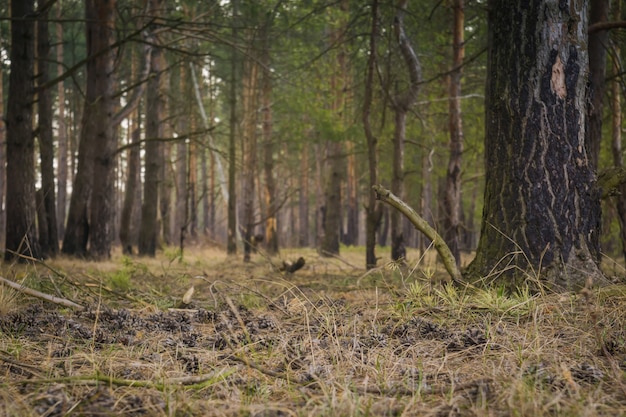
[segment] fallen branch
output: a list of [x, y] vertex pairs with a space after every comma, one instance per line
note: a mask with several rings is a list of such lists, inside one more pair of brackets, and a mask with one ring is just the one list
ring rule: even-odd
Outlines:
[[49, 294], [43, 293], [39, 291], [29, 288], [0, 276], [0, 283], [8, 286], [22, 293], [51, 302], [57, 304], [67, 307], [79, 310], [85, 310], [85, 307], [66, 299], [57, 297]]
[[445, 268], [454, 282], [463, 283], [462, 279], [461, 272], [457, 266], [454, 256], [441, 236], [420, 216], [409, 206], [388, 190], [381, 185], [374, 185], [372, 188], [376, 194], [376, 198], [381, 201], [388, 204], [396, 209], [408, 218], [415, 227], [432, 241], [434, 246], [441, 258]]

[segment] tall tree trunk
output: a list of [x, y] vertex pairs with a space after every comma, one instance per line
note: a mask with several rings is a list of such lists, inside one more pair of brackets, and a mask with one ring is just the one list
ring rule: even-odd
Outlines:
[[[91, 210], [91, 219], [98, 222], [97, 226], [91, 225], [93, 229], [98, 228], [95, 238], [94, 257], [106, 257], [110, 247], [109, 225], [112, 207], [113, 174], [109, 172], [113, 167], [113, 151], [115, 147], [112, 125], [112, 104], [111, 89], [113, 84], [112, 77], [113, 53], [109, 51], [111, 40], [111, 26], [113, 21], [114, 1], [88, 0], [85, 6], [88, 56], [92, 57], [87, 63], [87, 84], [80, 133], [77, 171], [73, 182], [68, 217], [62, 251], [67, 254], [83, 257], [87, 255], [87, 245], [90, 233], [89, 206], [99, 205]], [[94, 183], [95, 177], [99, 183]]]
[[461, 163], [464, 141], [461, 111], [461, 90], [462, 68], [464, 56], [464, 0], [454, 0], [452, 5], [453, 11], [453, 56], [452, 69], [449, 76], [449, 114], [450, 152], [446, 180], [446, 190], [444, 203], [445, 217], [445, 240], [456, 260], [457, 266], [460, 266], [460, 242], [461, 226], [460, 221], [461, 209]]
[[139, 145], [140, 135], [139, 123], [131, 123], [131, 132], [129, 140], [131, 145], [136, 145], [129, 148], [127, 159], [127, 175], [120, 222], [120, 240], [122, 247], [123, 253], [129, 255], [133, 253], [133, 247], [136, 242], [136, 226], [133, 221], [133, 209], [141, 200], [137, 201], [137, 192], [140, 181], [140, 170], [141, 166], [140, 153], [141, 150]]
[[[187, 181], [189, 202], [188, 204], [189, 220], [188, 228], [190, 237], [194, 239], [197, 237], [198, 223], [198, 205], [197, 182], [197, 174], [198, 170], [197, 165], [197, 145], [194, 140], [189, 143], [188, 164], [188, 176]], [[192, 131], [196, 131], [196, 119], [192, 115], [191, 124]]]
[[[343, 232], [342, 209], [342, 182], [345, 176], [345, 150], [342, 142], [336, 137], [328, 142], [328, 154], [329, 174], [326, 180], [324, 193], [325, 203], [324, 237], [321, 243], [321, 255], [332, 255], [339, 254], [341, 240]], [[347, 70], [345, 38], [344, 34], [348, 23], [349, 4], [347, 0], [342, 0], [339, 4], [338, 26], [334, 28], [331, 36], [332, 44], [339, 48], [336, 56], [335, 69], [331, 74], [330, 87], [333, 100], [331, 107], [332, 112], [336, 117], [336, 122], [339, 126], [343, 126], [346, 109]]]
[[[161, 225], [160, 229], [164, 244], [168, 245], [172, 244], [171, 227], [171, 220], [172, 216], [171, 209], [171, 202], [174, 185], [172, 177], [169, 173], [171, 164], [171, 151], [172, 147], [170, 143], [166, 142], [161, 144], [161, 157], [160, 155], [161, 164], [159, 174], [159, 202]], [[162, 127], [161, 130], [164, 137], [168, 138], [172, 136], [172, 130], [168, 122], [161, 122]], [[163, 99], [163, 110], [164, 114], [160, 116], [164, 118], [166, 114], [170, 114], [168, 100]], [[168, 72], [162, 75], [164, 78], [161, 84], [169, 86], [170, 84]]]
[[[410, 81], [409, 89], [403, 93], [395, 96], [392, 101], [395, 117], [395, 123], [393, 145], [392, 177], [391, 190], [401, 200], [404, 196], [404, 145], [406, 134], [406, 120], [408, 111], [416, 101], [422, 76], [421, 66], [410, 42], [406, 36], [404, 29], [403, 20], [408, 0], [400, 0], [397, 13], [394, 19], [394, 29], [401, 54], [408, 70]], [[400, 213], [395, 209], [390, 215], [391, 237], [391, 256], [394, 261], [402, 261], [406, 255], [406, 251], [402, 228]]]
[[[96, 129], [96, 138], [93, 143], [94, 149], [94, 160], [91, 203], [90, 210], [90, 243], [89, 254], [95, 259], [105, 259], [110, 257], [111, 246], [113, 235], [113, 215], [115, 208], [115, 150], [117, 146], [117, 135], [113, 127], [113, 118], [114, 104], [113, 100], [114, 74], [114, 54], [112, 50], [94, 58], [97, 62], [97, 70], [96, 93], [97, 99], [95, 119]], [[96, 29], [91, 35], [98, 38], [97, 45], [94, 51], [100, 52], [109, 49], [112, 43], [114, 34], [115, 0], [93, 0], [95, 9]]]
[[[590, 164], [592, 170], [597, 171], [601, 140], [602, 136], [602, 122], [605, 91], [606, 65], [606, 51], [608, 47], [608, 30], [600, 30], [589, 34], [588, 39], [590, 92], [589, 103], [587, 107], [587, 126], [585, 140], [585, 144]], [[608, 21], [609, 5], [609, 0], [590, 0], [589, 19], [589, 25]]]
[[[619, 40], [613, 43], [613, 56], [614, 56], [612, 69], [614, 78], [611, 84], [612, 93], [611, 108], [612, 145], [614, 166], [624, 168], [624, 163], [622, 153], [622, 115], [621, 94], [622, 94], [619, 75], [623, 70], [617, 57], [620, 56]], [[616, 197], [616, 205], [620, 227], [620, 238], [622, 245], [622, 254], [626, 262], [626, 185], [622, 184]], [[621, 4], [618, 0], [613, 7], [613, 11], [614, 21], [621, 20]]]
[[276, 186], [274, 176], [274, 144], [272, 134], [273, 127], [272, 114], [272, 82], [270, 52], [270, 32], [268, 27], [270, 23], [268, 21], [263, 28], [263, 41], [261, 93], [262, 95], [262, 113], [263, 117], [262, 124], [263, 146], [263, 163], [265, 183], [264, 193], [265, 201], [265, 243], [266, 250], [269, 255], [273, 255], [277, 254], [279, 250], [278, 222], [278, 209], [276, 195]]
[[[161, 73], [163, 69], [162, 52], [158, 46], [151, 50], [151, 71], [148, 83], [148, 88], [146, 102], [146, 129], [145, 162], [144, 175], [142, 212], [138, 246], [139, 255], [155, 256], [158, 243], [159, 226], [158, 222], [159, 194], [159, 183], [161, 167], [163, 163], [162, 143], [158, 139], [163, 137], [163, 121], [164, 102]], [[160, 0], [151, 0], [153, 2], [152, 10], [159, 10]]]
[[326, 181], [324, 196], [325, 196], [325, 207], [323, 225], [324, 234], [321, 244], [321, 251], [322, 255], [335, 255], [340, 253], [340, 239], [342, 230], [341, 203], [341, 186], [344, 175], [345, 166], [344, 162], [345, 158], [341, 142], [332, 142], [328, 144], [328, 156], [330, 168]]
[[[45, 225], [40, 222], [39, 227], [39, 238], [42, 257], [56, 256], [59, 251], [56, 212], [54, 161], [54, 154], [52, 116], [52, 102], [50, 89], [46, 88], [38, 91], [38, 126], [37, 130], [38, 134], [41, 166], [41, 174], [43, 211], [46, 220]], [[50, 45], [48, 26], [48, 12], [39, 13], [37, 21], [37, 85], [44, 85], [49, 79]]]
[[40, 257], [36, 229], [35, 173], [34, 164], [34, 139], [32, 130], [34, 83], [34, 42], [35, 38], [34, 17], [34, 0], [11, 0], [11, 46], [10, 55], [11, 69], [9, 77], [9, 90], [6, 119], [7, 147], [7, 194], [6, 205], [7, 223], [5, 260], [11, 260], [20, 255]]
[[587, 21], [587, 1], [581, 0], [551, 1], [543, 0], [524, 5], [503, 0], [491, 0], [489, 4], [489, 35], [486, 104], [486, 135], [485, 139], [486, 179], [482, 227], [476, 257], [468, 269], [468, 278], [499, 282], [514, 288], [525, 282], [534, 285], [539, 281], [559, 289], [581, 288], [589, 280], [601, 280], [602, 276], [596, 263], [599, 253], [600, 195], [585, 147], [588, 56], [586, 45]]
[[359, 237], [359, 223], [358, 188], [357, 165], [354, 142], [349, 139], [346, 143], [347, 176], [346, 174], [346, 220], [347, 218], [346, 232], [344, 238], [344, 243], [347, 245], [357, 245]]
[[[5, 211], [6, 203], [6, 162], [7, 164], [6, 155], [7, 148], [6, 141], [6, 130], [4, 117], [0, 117], [0, 248], [4, 253], [4, 248], [6, 232], [6, 209]], [[4, 115], [4, 87], [2, 65], [0, 65], [0, 115]]]
[[244, 65], [242, 106], [244, 115], [243, 126], [243, 188], [242, 192], [243, 200], [243, 233], [244, 253], [243, 258], [244, 262], [250, 261], [251, 250], [253, 242], [255, 220], [254, 215], [255, 187], [255, 180], [257, 161], [257, 137], [256, 132], [257, 118], [257, 97], [258, 65], [255, 59], [247, 59]]
[[[237, 91], [236, 87], [237, 79], [237, 68], [239, 64], [239, 55], [236, 48], [232, 48], [230, 80], [229, 101], [229, 135], [228, 158], [229, 163], [228, 176], [228, 196], [226, 197], [228, 201], [227, 212], [227, 253], [233, 256], [237, 251], [237, 210], [236, 187], [236, 149], [237, 127], [238, 122], [237, 117]], [[238, 19], [238, 0], [233, 0], [231, 3], [234, 21]], [[237, 22], [233, 22], [232, 31], [232, 38], [237, 40], [238, 36]]]
[[382, 215], [382, 209], [371, 187], [378, 184], [378, 140], [372, 131], [371, 120], [371, 107], [372, 103], [374, 75], [376, 70], [377, 54], [377, 38], [379, 35], [379, 5], [378, 0], [373, 0], [371, 8], [371, 24], [368, 62], [364, 88], [363, 119], [363, 123], [367, 144], [369, 178], [368, 197], [368, 203], [366, 209], [366, 269], [371, 269], [376, 267], [377, 261], [375, 250], [376, 242], [376, 231], [379, 229]]
[[309, 146], [306, 142], [303, 143], [302, 156], [300, 163], [299, 188], [298, 210], [299, 224], [299, 234], [298, 245], [301, 247], [308, 247], [310, 243], [309, 240], [309, 164]]
[[[181, 140], [176, 143], [176, 160], [175, 164], [176, 180], [175, 231], [176, 230], [175, 238], [182, 252], [185, 244], [186, 233], [188, 229], [188, 190], [187, 185], [188, 169], [187, 165], [188, 161], [188, 145], [187, 141]], [[184, 100], [178, 103], [182, 111], [177, 121], [179, 135], [189, 131], [189, 120], [188, 115], [191, 111], [191, 109]], [[179, 91], [185, 92], [189, 91], [187, 73], [185, 65], [181, 65], [179, 73]]]
[[[59, 238], [63, 238], [65, 230], [65, 223], [67, 204], [68, 159], [68, 141], [65, 108], [65, 89], [64, 82], [62, 81], [57, 84], [57, 110], [58, 114], [57, 123], [57, 143], [58, 148], [57, 171], [57, 230]], [[64, 55], [63, 38], [63, 26], [59, 21], [56, 25], [56, 42], [57, 76], [64, 72], [63, 64]], [[56, 18], [60, 21], [61, 15], [61, 4], [59, 3], [56, 8]]]

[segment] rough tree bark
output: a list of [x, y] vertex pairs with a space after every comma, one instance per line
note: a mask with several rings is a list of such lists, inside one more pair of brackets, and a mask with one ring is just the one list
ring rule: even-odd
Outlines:
[[265, 186], [264, 191], [266, 212], [265, 213], [265, 247], [268, 254], [273, 255], [277, 254], [279, 250], [277, 203], [276, 198], [276, 183], [274, 177], [274, 143], [272, 133], [273, 128], [272, 113], [272, 75], [271, 70], [270, 47], [271, 38], [269, 29], [271, 22], [267, 21], [264, 26], [262, 35], [263, 39], [261, 92], [262, 96], [262, 107], [263, 163]]
[[[144, 195], [138, 245], [138, 251], [140, 255], [155, 256], [158, 242], [158, 232], [159, 186], [160, 170], [163, 163], [162, 144], [158, 139], [163, 137], [163, 125], [162, 125], [164, 105], [162, 78], [163, 62], [162, 51], [158, 46], [151, 50], [151, 71], [148, 83], [148, 88], [146, 100], [146, 122], [145, 169], [143, 189]], [[155, 2], [153, 10], [157, 10], [159, 0], [150, 0]]]
[[[589, 70], [590, 91], [589, 104], [587, 107], [587, 128], [585, 132], [585, 144], [590, 165], [593, 170], [597, 173], [598, 164], [602, 134], [602, 123], [604, 98], [605, 94], [606, 60], [608, 44], [608, 30], [599, 30], [589, 34], [588, 38]], [[589, 25], [601, 23], [608, 21], [609, 4], [609, 0], [590, 0], [589, 19]]]
[[[233, 256], [237, 251], [237, 207], [236, 184], [236, 143], [238, 118], [237, 117], [237, 68], [239, 60], [239, 55], [236, 48], [232, 48], [230, 75], [229, 98], [229, 134], [228, 155], [229, 169], [228, 167], [227, 226], [227, 253]], [[239, 0], [233, 0], [231, 4], [234, 20], [238, 20], [238, 11]], [[231, 31], [233, 39], [238, 39], [238, 30], [237, 25], [234, 21]]]
[[[322, 255], [334, 255], [339, 254], [342, 228], [341, 192], [345, 169], [345, 153], [343, 143], [337, 138], [328, 141], [327, 150], [329, 169], [329, 174], [326, 178], [326, 183], [324, 189], [324, 197], [325, 203], [324, 208], [323, 235], [320, 250]], [[345, 103], [347, 83], [347, 69], [344, 32], [347, 24], [348, 0], [341, 0], [338, 5], [338, 24], [331, 34], [331, 41], [338, 49], [336, 56], [335, 68], [331, 75], [330, 90], [334, 97], [331, 106], [332, 111], [336, 118], [336, 123], [343, 125], [346, 109]]]
[[7, 158], [7, 186], [6, 195], [11, 197], [6, 199], [6, 243], [5, 260], [11, 260], [22, 255], [36, 257], [40, 256], [37, 238], [36, 227], [35, 175], [34, 162], [34, 138], [32, 129], [34, 93], [34, 52], [35, 30], [34, 0], [11, 0], [11, 38], [9, 87], [6, 120]]
[[449, 114], [450, 152], [446, 178], [446, 191], [444, 200], [445, 220], [445, 240], [456, 260], [457, 266], [460, 266], [460, 243], [461, 225], [460, 221], [461, 209], [461, 164], [464, 138], [463, 133], [461, 110], [461, 90], [462, 68], [464, 56], [464, 0], [454, 0], [452, 5], [453, 13], [453, 56], [452, 69], [449, 76]]
[[[611, 84], [612, 93], [611, 108], [611, 120], [613, 160], [615, 167], [624, 169], [624, 163], [622, 155], [622, 121], [621, 88], [619, 75], [623, 70], [618, 59], [614, 59], [612, 69], [614, 78]], [[619, 192], [616, 198], [616, 205], [620, 227], [620, 238], [622, 246], [622, 254], [626, 262], [626, 183], [619, 186]], [[613, 8], [614, 21], [621, 18], [621, 4], [618, 0]], [[613, 44], [612, 56], [616, 57], [620, 57], [620, 52], [619, 42], [615, 41]]]
[[[379, 35], [379, 5], [378, 0], [373, 0], [371, 7], [371, 27], [370, 34], [369, 53], [366, 76], [364, 85], [363, 122], [364, 130], [367, 142], [369, 181], [370, 187], [378, 185], [378, 140], [372, 131], [371, 120], [371, 108], [373, 92], [373, 80], [376, 69], [377, 43], [377, 38]], [[366, 269], [376, 268], [377, 260], [375, 251], [376, 241], [376, 232], [380, 226], [382, 215], [382, 209], [378, 201], [374, 192], [370, 190], [368, 201], [366, 208]]]
[[[257, 113], [258, 93], [257, 95], [258, 72], [258, 63], [254, 58], [245, 59], [244, 65], [242, 98], [243, 118], [243, 187], [242, 191], [243, 203], [243, 241], [244, 251], [243, 258], [244, 262], [249, 262], [252, 250], [255, 222], [254, 210], [255, 194], [255, 180], [257, 161], [257, 141], [256, 126], [258, 117]], [[247, 54], [251, 54], [250, 50]]]
[[[422, 76], [421, 66], [410, 42], [406, 36], [404, 29], [403, 20], [406, 11], [408, 0], [400, 0], [398, 4], [398, 11], [394, 19], [394, 30], [399, 48], [404, 61], [407, 66], [409, 75], [409, 85], [407, 91], [392, 98], [392, 105], [395, 115], [395, 124], [393, 142], [392, 173], [391, 192], [402, 200], [404, 196], [404, 145], [406, 134], [406, 121], [408, 112], [416, 101]], [[400, 261], [405, 258], [406, 253], [400, 213], [392, 211], [390, 215], [391, 233], [391, 256], [394, 261]]]
[[525, 282], [546, 284], [557, 289], [581, 288], [589, 280], [603, 280], [596, 262], [599, 254], [600, 193], [585, 147], [588, 59], [586, 43], [587, 23], [587, 2], [583, 0], [538, 0], [512, 3], [505, 0], [490, 0], [488, 10], [489, 34], [486, 106], [485, 168], [486, 172], [485, 197], [481, 232], [476, 257], [467, 270], [467, 279], [496, 281], [513, 288]]
[[[0, 250], [4, 251], [4, 247], [6, 232], [5, 198], [6, 194], [6, 132], [5, 121], [3, 117], [0, 117], [0, 246]], [[3, 74], [2, 67], [0, 64], [0, 114], [4, 114], [4, 101]]]
[[[62, 81], [57, 84], [57, 111], [58, 115], [57, 122], [57, 143], [58, 149], [57, 172], [57, 210], [56, 212], [58, 237], [63, 238], [65, 230], [65, 222], [67, 203], [68, 160], [68, 143], [65, 107], [65, 89], [64, 82]], [[63, 64], [64, 49], [63, 36], [63, 26], [60, 22], [62, 5], [59, 3], [56, 8], [56, 17], [59, 21], [56, 25], [56, 42], [57, 76], [63, 73], [64, 69]]]
[[[54, 153], [52, 116], [52, 104], [50, 88], [44, 88], [37, 93], [38, 124], [37, 135], [39, 142], [42, 198], [42, 209], [45, 216], [46, 223], [39, 222], [39, 239], [42, 257], [55, 257], [59, 251], [57, 222], [56, 217], [55, 179], [54, 168]], [[44, 85], [49, 79], [50, 46], [48, 16], [48, 12], [44, 11], [39, 14], [37, 21], [37, 85]]]

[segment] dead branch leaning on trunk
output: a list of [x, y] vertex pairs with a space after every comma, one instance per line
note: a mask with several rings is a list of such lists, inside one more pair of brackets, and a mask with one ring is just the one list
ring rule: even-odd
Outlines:
[[460, 269], [457, 267], [455, 259], [449, 248], [441, 236], [429, 225], [427, 221], [417, 214], [414, 210], [392, 193], [381, 185], [374, 185], [372, 188], [376, 194], [376, 198], [388, 204], [396, 209], [408, 218], [415, 227], [432, 241], [434, 246], [441, 258], [447, 272], [455, 283], [463, 283]]

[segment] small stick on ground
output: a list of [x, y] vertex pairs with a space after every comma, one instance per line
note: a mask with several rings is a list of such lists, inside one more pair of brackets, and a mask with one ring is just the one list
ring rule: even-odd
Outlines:
[[22, 293], [38, 298], [43, 299], [50, 302], [78, 310], [85, 310], [85, 307], [74, 302], [66, 299], [57, 297], [49, 294], [43, 293], [38, 291], [24, 286], [0, 276], [0, 283], [8, 286]]
[[441, 258], [445, 268], [454, 282], [463, 284], [461, 272], [457, 266], [455, 258], [447, 245], [441, 236], [420, 216], [409, 206], [388, 190], [381, 185], [374, 185], [372, 188], [376, 194], [376, 198], [381, 201], [388, 204], [396, 209], [406, 216], [416, 228], [430, 239]]

